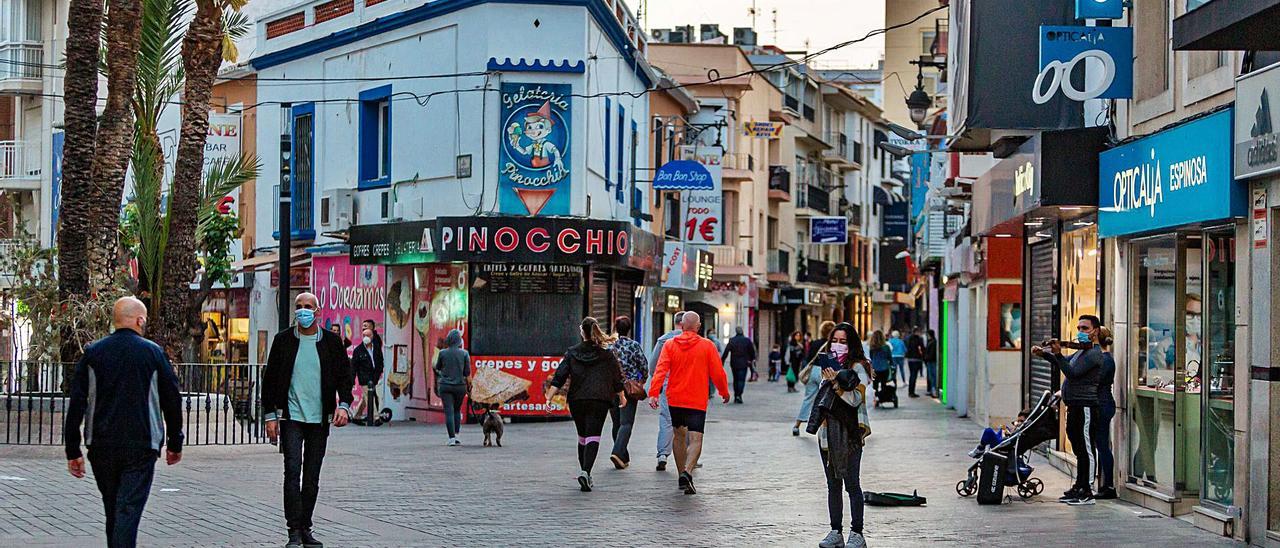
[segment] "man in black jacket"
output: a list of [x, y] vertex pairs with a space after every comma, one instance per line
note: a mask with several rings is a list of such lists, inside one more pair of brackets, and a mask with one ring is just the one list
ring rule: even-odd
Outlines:
[[177, 379], [162, 349], [142, 336], [147, 322], [147, 309], [140, 300], [125, 296], [113, 304], [113, 333], [89, 345], [76, 367], [64, 431], [65, 447], [69, 473], [78, 479], [85, 476], [85, 460], [81, 451], [81, 426], [84, 422], [84, 442], [89, 447], [88, 457], [104, 504], [107, 547], [135, 547], [140, 520], [148, 497], [160, 448], [165, 447], [167, 465], [175, 465], [181, 460], [183, 444], [181, 398]]
[[364, 389], [363, 401], [366, 411], [366, 417], [362, 424], [366, 426], [381, 426], [382, 422], [376, 418], [379, 411], [379, 400], [377, 392], [377, 385], [380, 380], [384, 370], [384, 364], [382, 354], [376, 345], [375, 335], [371, 328], [365, 327], [362, 332], [361, 344], [354, 348], [351, 360], [352, 367], [359, 383]]
[[279, 439], [284, 455], [285, 472], [284, 493], [285, 514], [289, 531], [289, 548], [322, 548], [322, 544], [312, 535], [312, 517], [318, 493], [319, 476], [326, 450], [329, 422], [340, 428], [348, 423], [352, 398], [353, 377], [350, 363], [340, 338], [331, 332], [319, 329], [315, 314], [320, 304], [314, 294], [302, 293], [295, 300], [295, 326], [276, 335], [272, 343], [262, 382], [262, 404], [265, 414], [267, 437], [273, 441]]
[[916, 390], [917, 379], [921, 375], [924, 361], [925, 347], [925, 343], [920, 328], [915, 328], [908, 337], [906, 341], [906, 357], [909, 374], [908, 392], [910, 397], [918, 397]]
[[1102, 326], [1098, 317], [1091, 315], [1084, 315], [1079, 318], [1077, 329], [1077, 342], [1085, 346], [1068, 359], [1061, 355], [1061, 345], [1055, 341], [1048, 349], [1037, 346], [1032, 348], [1033, 353], [1044, 358], [1054, 364], [1066, 378], [1061, 390], [1062, 398], [1068, 409], [1066, 432], [1077, 460], [1076, 476], [1073, 487], [1064, 494], [1060, 501], [1073, 505], [1094, 504], [1094, 496], [1091, 485], [1095, 470], [1096, 454], [1090, 434], [1094, 421], [1099, 420], [1098, 393], [1100, 374], [1105, 359], [1097, 339], [1097, 329]]
[[735, 336], [731, 338], [722, 353], [722, 360], [728, 357], [733, 375], [735, 404], [743, 404], [742, 396], [749, 374], [749, 369], [754, 365], [757, 355], [754, 343], [749, 338], [745, 337], [743, 327], [737, 327]]

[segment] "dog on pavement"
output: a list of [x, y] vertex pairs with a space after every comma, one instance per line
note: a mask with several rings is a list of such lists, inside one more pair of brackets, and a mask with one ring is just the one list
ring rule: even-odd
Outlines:
[[[497, 406], [490, 406], [486, 412], [481, 422], [484, 435], [484, 441], [483, 445], [487, 447], [492, 446], [496, 443], [496, 447], [502, 447], [502, 439], [504, 428], [502, 418], [498, 411]], [[492, 441], [491, 436], [494, 438]]]

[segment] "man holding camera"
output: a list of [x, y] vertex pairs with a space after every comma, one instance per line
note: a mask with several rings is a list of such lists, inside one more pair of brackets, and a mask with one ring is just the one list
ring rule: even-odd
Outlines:
[[1046, 346], [1036, 346], [1032, 348], [1032, 353], [1053, 363], [1066, 378], [1061, 390], [1063, 401], [1068, 407], [1066, 432], [1077, 460], [1075, 484], [1059, 500], [1073, 506], [1095, 504], [1091, 484], [1095, 470], [1096, 454], [1089, 435], [1093, 422], [1100, 419], [1099, 411], [1098, 388], [1100, 373], [1105, 358], [1098, 342], [1098, 328], [1102, 326], [1100, 319], [1092, 315], [1081, 315], [1078, 320], [1076, 340], [1074, 346], [1079, 350], [1069, 358], [1062, 356], [1062, 343], [1056, 340], [1046, 341]]

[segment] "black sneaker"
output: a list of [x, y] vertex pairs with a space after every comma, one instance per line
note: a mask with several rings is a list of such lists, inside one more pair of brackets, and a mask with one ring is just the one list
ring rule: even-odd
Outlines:
[[286, 548], [303, 548], [303, 544], [300, 533], [299, 531], [291, 529], [288, 534], [288, 543], [286, 544]]
[[300, 536], [303, 548], [323, 548], [323, 543], [316, 539], [310, 529], [304, 529], [299, 531]]
[[1094, 497], [1095, 499], [1100, 500], [1113, 500], [1118, 499], [1118, 494], [1116, 490], [1112, 487], [1102, 487], [1099, 491]]
[[687, 492], [690, 483], [691, 477], [688, 473], [683, 472], [679, 474], [678, 481], [678, 489], [684, 490]]
[[696, 494], [696, 490], [691, 476], [686, 473], [686, 483], [683, 488], [686, 495], [691, 495]]
[[665, 471], [667, 468], [667, 459], [659, 459], [656, 466], [656, 471]]
[[1067, 502], [1068, 505], [1074, 506], [1091, 505], [1095, 504], [1095, 499], [1092, 493], [1088, 491], [1082, 491], [1076, 498]]
[[1077, 498], [1079, 494], [1079, 488], [1073, 487], [1066, 492], [1057, 500], [1060, 502], [1067, 503]]
[[734, 403], [737, 404], [743, 404], [743, 402], [742, 398], [738, 397], [740, 398], [735, 398]]

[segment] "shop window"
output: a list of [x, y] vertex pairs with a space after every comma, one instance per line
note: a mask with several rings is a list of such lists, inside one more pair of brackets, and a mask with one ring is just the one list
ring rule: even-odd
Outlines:
[[294, 239], [309, 240], [315, 238], [314, 222], [314, 202], [315, 167], [314, 160], [315, 108], [313, 102], [294, 106], [291, 111], [293, 116], [291, 182], [291, 232]]
[[391, 116], [391, 86], [388, 85], [360, 92], [359, 156], [358, 160], [360, 177], [359, 184], [360, 189], [378, 188], [390, 184], [391, 165], [392, 125]]

